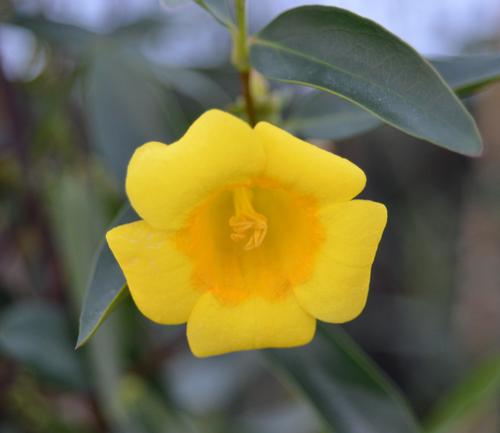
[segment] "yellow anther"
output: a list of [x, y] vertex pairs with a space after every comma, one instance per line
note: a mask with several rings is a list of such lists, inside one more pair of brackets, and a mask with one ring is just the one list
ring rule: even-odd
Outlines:
[[230, 237], [233, 241], [238, 242], [247, 239], [244, 249], [251, 250], [260, 246], [266, 237], [268, 227], [267, 222], [267, 218], [263, 215], [255, 211], [252, 204], [252, 192], [249, 188], [243, 187], [238, 187], [233, 192], [233, 198], [235, 214], [229, 220], [229, 224], [232, 230]]

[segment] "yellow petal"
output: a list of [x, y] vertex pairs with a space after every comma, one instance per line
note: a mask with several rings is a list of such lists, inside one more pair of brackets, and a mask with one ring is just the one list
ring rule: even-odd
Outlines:
[[134, 301], [144, 315], [155, 322], [165, 324], [178, 324], [186, 322], [193, 307], [201, 293], [193, 287], [191, 280], [192, 270], [190, 261], [176, 249], [174, 238], [166, 232], [154, 229], [142, 220], [116, 227], [109, 231], [106, 236], [108, 243], [124, 274]]
[[315, 319], [305, 312], [298, 304], [293, 294], [271, 302], [260, 297], [252, 297], [239, 304], [228, 304], [222, 303], [211, 293], [205, 293], [196, 305], [188, 321], [187, 330], [188, 341], [193, 354], [199, 357], [210, 356], [234, 351], [264, 348], [292, 347], [302, 345], [311, 341], [315, 331]]
[[255, 131], [261, 139], [265, 149], [267, 157], [266, 176], [276, 180], [286, 187], [301, 193], [313, 196], [323, 203], [349, 200], [361, 192], [366, 182], [366, 177], [361, 169], [346, 159], [333, 154], [297, 138], [283, 130], [265, 122], [261, 122], [255, 127]]
[[387, 220], [387, 212], [385, 206], [379, 203], [361, 200], [356, 200], [345, 203], [334, 204], [322, 209], [319, 216], [326, 232], [326, 238], [318, 253], [314, 272], [307, 281], [295, 287], [294, 291], [302, 307], [315, 317], [323, 321], [335, 323], [341, 323], [351, 320], [360, 314], [365, 305], [369, 286], [371, 266], [373, 262], [378, 244]]
[[143, 219], [156, 228], [169, 229], [177, 229], [181, 227], [190, 211], [197, 206], [214, 191], [229, 184], [241, 182], [262, 172], [265, 162], [263, 147], [255, 140], [252, 129], [243, 121], [233, 116], [218, 110], [210, 110], [197, 119], [180, 140], [168, 146], [157, 142], [147, 143], [136, 150], [129, 164], [126, 183], [126, 190], [133, 207]]

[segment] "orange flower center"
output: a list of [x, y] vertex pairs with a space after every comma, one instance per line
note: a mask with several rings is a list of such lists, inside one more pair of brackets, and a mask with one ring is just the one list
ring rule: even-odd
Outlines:
[[323, 231], [317, 219], [317, 206], [315, 200], [292, 191], [271, 180], [258, 178], [240, 185], [232, 185], [213, 194], [191, 214], [184, 229], [177, 233], [178, 247], [191, 258], [193, 265], [193, 284], [201, 290], [210, 290], [223, 302], [238, 303], [250, 296], [260, 296], [272, 301], [288, 294], [293, 286], [305, 280], [313, 270], [315, 255], [323, 238]]

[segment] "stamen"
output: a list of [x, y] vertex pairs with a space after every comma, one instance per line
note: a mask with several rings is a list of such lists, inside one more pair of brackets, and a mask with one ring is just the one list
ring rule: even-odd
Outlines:
[[232, 230], [230, 237], [234, 242], [238, 242], [247, 239], [244, 249], [251, 250], [260, 246], [263, 242], [266, 236], [268, 227], [267, 222], [267, 218], [263, 215], [255, 211], [252, 204], [252, 191], [246, 187], [238, 187], [233, 192], [233, 200], [235, 213], [229, 220], [229, 224]]

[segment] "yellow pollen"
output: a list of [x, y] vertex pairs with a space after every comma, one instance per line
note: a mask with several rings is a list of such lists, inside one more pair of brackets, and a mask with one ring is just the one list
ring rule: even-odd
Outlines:
[[244, 250], [251, 250], [260, 246], [265, 239], [268, 229], [267, 218], [263, 215], [255, 211], [252, 204], [252, 191], [247, 187], [239, 187], [233, 190], [234, 215], [229, 220], [229, 225], [232, 230], [230, 237], [234, 242], [238, 242], [247, 239]]

